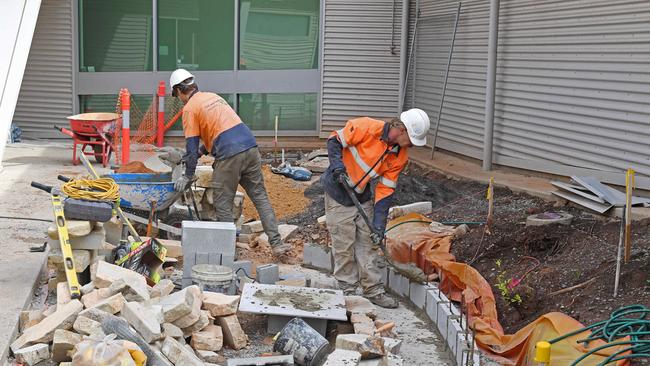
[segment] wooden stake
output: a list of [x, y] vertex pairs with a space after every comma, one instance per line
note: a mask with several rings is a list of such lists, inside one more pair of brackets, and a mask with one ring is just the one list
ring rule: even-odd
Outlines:
[[278, 133], [278, 129], [279, 117], [277, 114], [275, 117], [274, 137], [274, 162], [277, 163], [277, 151]]
[[490, 176], [489, 184], [487, 192], [488, 208], [488, 213], [486, 221], [486, 225], [485, 232], [490, 235], [491, 235], [491, 227], [493, 223], [493, 213], [494, 193], [493, 189], [494, 185], [494, 178]]
[[635, 173], [633, 169], [628, 169], [626, 173], [626, 196], [625, 219], [625, 245], [624, 260], [626, 264], [629, 260], [631, 255], [631, 234], [632, 212], [631, 214], [632, 206], [632, 199], [633, 193], [635, 186], [635, 180], [634, 173]]

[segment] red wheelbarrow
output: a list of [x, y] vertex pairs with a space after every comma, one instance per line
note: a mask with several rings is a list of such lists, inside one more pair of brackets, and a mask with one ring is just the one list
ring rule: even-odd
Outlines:
[[[104, 167], [108, 166], [111, 154], [116, 149], [114, 145], [117, 121], [121, 116], [116, 113], [85, 113], [67, 117], [71, 129], [55, 126], [56, 129], [73, 138], [73, 164], [78, 165], [80, 161], [77, 157], [77, 145], [81, 145], [81, 153], [87, 156], [95, 156], [96, 162], [101, 163]], [[85, 152], [86, 147], [91, 147], [92, 151]]]

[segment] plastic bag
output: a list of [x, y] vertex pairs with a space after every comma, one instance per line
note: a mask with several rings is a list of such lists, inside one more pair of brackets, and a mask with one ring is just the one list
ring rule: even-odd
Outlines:
[[298, 181], [309, 181], [312, 176], [312, 172], [305, 168], [299, 167], [292, 167], [288, 162], [284, 162], [276, 168], [271, 168], [272, 172], [276, 174], [280, 174]]
[[72, 363], [77, 366], [142, 366], [146, 365], [147, 357], [135, 343], [124, 340], [116, 340], [116, 334], [111, 334], [102, 339], [88, 338], [75, 345]]

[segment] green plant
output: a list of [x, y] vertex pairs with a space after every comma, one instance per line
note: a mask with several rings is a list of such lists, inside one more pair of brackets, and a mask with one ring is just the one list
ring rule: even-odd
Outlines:
[[512, 277], [507, 277], [507, 271], [501, 268], [502, 263], [500, 259], [497, 259], [495, 262], [498, 272], [497, 273], [495, 286], [500, 292], [501, 297], [508, 303], [518, 306], [522, 305], [523, 299], [520, 294], [515, 291], [510, 285], [513, 281]]

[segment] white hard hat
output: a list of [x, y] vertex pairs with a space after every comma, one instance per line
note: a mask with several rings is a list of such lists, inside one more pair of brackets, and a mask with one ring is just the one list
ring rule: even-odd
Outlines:
[[[174, 87], [186, 80], [191, 78], [193, 79], [195, 77], [191, 73], [184, 69], [177, 69], [171, 74], [170, 79], [170, 87], [173, 94]], [[189, 83], [187, 84], [190, 85], [194, 82], [193, 81]]]
[[411, 142], [416, 146], [424, 146], [426, 143], [426, 137], [430, 127], [430, 121], [428, 115], [422, 109], [414, 108], [401, 113], [400, 120], [404, 123]]

